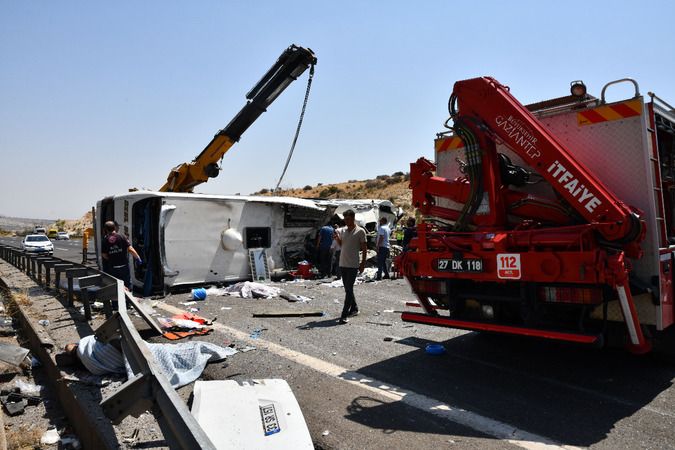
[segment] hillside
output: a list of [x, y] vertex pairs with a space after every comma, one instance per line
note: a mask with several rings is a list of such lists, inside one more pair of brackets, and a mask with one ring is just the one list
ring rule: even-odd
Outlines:
[[[375, 179], [361, 180], [350, 180], [346, 182], [331, 184], [324, 184], [320, 183], [315, 186], [306, 185], [302, 188], [280, 189], [274, 195], [316, 199], [386, 199], [392, 201], [394, 205], [403, 209], [406, 215], [415, 215], [411, 203], [412, 195], [409, 187], [409, 174], [401, 172], [396, 172], [391, 175], [379, 175]], [[271, 190], [263, 189], [252, 195], [272, 195]]]
[[[409, 188], [409, 174], [401, 172], [396, 172], [390, 175], [380, 175], [373, 179], [363, 180], [350, 180], [342, 183], [309, 185], [299, 188], [282, 189], [276, 192], [275, 195], [315, 199], [383, 199], [390, 200], [396, 206], [402, 208], [406, 216], [415, 215], [411, 203], [411, 192]], [[48, 228], [56, 228], [60, 231], [67, 231], [74, 237], [82, 235], [84, 229], [91, 227], [91, 212], [88, 212], [80, 218], [72, 220], [44, 220], [11, 218], [0, 216], [0, 235], [23, 234], [27, 232], [31, 232], [34, 225], [42, 225]], [[262, 189], [252, 195], [273, 195], [269, 189]]]

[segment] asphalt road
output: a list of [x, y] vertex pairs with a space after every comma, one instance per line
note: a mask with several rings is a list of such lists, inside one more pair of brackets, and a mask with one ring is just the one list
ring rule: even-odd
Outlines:
[[[207, 366], [204, 379], [284, 378], [289, 382], [299, 402], [316, 446], [323, 449], [462, 448], [555, 448], [586, 447], [601, 449], [632, 448], [675, 448], [675, 367], [648, 356], [637, 357], [619, 350], [599, 350], [568, 344], [469, 332], [403, 323], [395, 311], [414, 298], [403, 279], [356, 285], [356, 296], [362, 313], [343, 326], [336, 323], [343, 295], [342, 289], [324, 286], [317, 282], [274, 284], [284, 290], [314, 298], [307, 303], [289, 303], [281, 299], [258, 300], [212, 296], [194, 305], [187, 305], [189, 294], [175, 294], [160, 301], [155, 310], [165, 316], [198, 307], [196, 314], [216, 319], [213, 333], [202, 338], [222, 345], [253, 346], [257, 349], [232, 356], [227, 362]], [[324, 317], [254, 318], [253, 313], [271, 309], [320, 310], [326, 313]], [[82, 258], [73, 248], [74, 241], [64, 245], [56, 241], [55, 256]], [[448, 353], [435, 357], [424, 352], [426, 343], [443, 343]], [[188, 386], [180, 391], [187, 400], [190, 394]]]

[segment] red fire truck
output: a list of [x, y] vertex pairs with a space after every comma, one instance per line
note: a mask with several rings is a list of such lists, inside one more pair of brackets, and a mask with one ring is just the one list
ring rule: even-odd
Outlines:
[[[582, 81], [572, 82], [570, 95], [525, 106], [518, 102], [507, 87], [489, 76], [456, 82], [449, 103], [448, 131], [436, 136], [436, 164], [423, 158], [411, 164], [410, 179], [413, 203], [423, 218], [417, 226], [417, 236], [397, 263], [419, 299], [420, 310], [403, 313], [402, 320], [456, 328], [512, 334], [599, 345], [618, 336], [634, 353], [647, 353], [662, 332], [673, 324], [673, 260], [675, 256], [675, 109], [652, 93], [644, 99], [634, 79], [620, 79], [604, 85], [599, 99], [588, 94]], [[606, 102], [606, 90], [617, 83], [631, 83], [635, 96], [616, 102]]]

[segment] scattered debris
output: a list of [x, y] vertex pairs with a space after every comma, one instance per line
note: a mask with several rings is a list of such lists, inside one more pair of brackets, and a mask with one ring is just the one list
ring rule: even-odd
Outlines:
[[191, 306], [196, 304], [198, 302], [194, 301], [189, 301], [185, 302], [180, 302], [180, 304], [187, 306]]
[[266, 331], [268, 329], [266, 328], [257, 328], [253, 330], [254, 331], [250, 334], [250, 338], [254, 339], [258, 339], [262, 331]]
[[16, 379], [14, 384], [16, 388], [18, 388], [20, 393], [29, 396], [33, 396], [40, 397], [43, 387], [41, 385], [37, 385], [31, 382], [24, 381], [20, 379]]
[[260, 379], [243, 381], [228, 380], [196, 381], [194, 388], [191, 412], [216, 448], [246, 448], [288, 450], [310, 450], [314, 449], [310, 434], [299, 405], [288, 383], [281, 379]]
[[322, 432], [322, 436], [327, 436], [331, 433], [330, 432], [329, 430], [325, 430]]
[[257, 348], [253, 346], [248, 346], [238, 349], [239, 352], [245, 353], [250, 351], [257, 350]]
[[279, 295], [281, 298], [285, 299], [290, 302], [300, 302], [305, 303], [310, 301], [313, 300], [309, 297], [304, 296], [290, 293], [283, 291], [281, 291]]
[[137, 442], [139, 437], [140, 430], [136, 427], [130, 436], [126, 437], [124, 437], [123, 442], [127, 444], [130, 444], [130, 446], [134, 446]]
[[194, 288], [196, 289], [192, 289], [192, 298], [195, 300], [205, 300], [207, 296], [207, 290], [203, 288]]
[[255, 282], [245, 281], [223, 288], [219, 288], [213, 287], [206, 290], [206, 294], [221, 296], [225, 295], [236, 296], [243, 298], [273, 298], [279, 296], [281, 289], [277, 287], [269, 286], [265, 284]]
[[429, 343], [431, 344], [427, 344], [425, 350], [427, 354], [434, 355], [440, 355], [445, 354], [446, 350], [444, 346], [441, 344], [433, 344]]
[[43, 319], [38, 321], [38, 323], [42, 326], [48, 326], [50, 325], [50, 321], [46, 319]]
[[98, 301], [94, 301], [91, 305], [92, 310], [97, 310], [99, 311], [104, 309], [104, 303]]
[[4, 406], [6, 411], [9, 416], [14, 416], [18, 415], [23, 414], [25, 408], [28, 404], [27, 400], [20, 397], [17, 399], [9, 400], [9, 396], [0, 396], [0, 401]]
[[390, 342], [394, 340], [394, 337], [388, 336], [386, 336], [383, 340], [386, 342]]
[[189, 308], [189, 311], [192, 312], [199, 312], [200, 310], [200, 308], [194, 307], [193, 308]]
[[366, 321], [366, 323], [371, 324], [373, 324], [383, 326], [393, 326], [393, 323], [381, 322], [370, 321]]
[[0, 343], [0, 361], [16, 366], [19, 366], [25, 359], [29, 352], [29, 350], [25, 348], [10, 344]]
[[[13, 326], [13, 321], [11, 317], [4, 316], [0, 316], [0, 335], [12, 335], [16, 334], [16, 332]], [[4, 309], [1, 311], [4, 312]]]
[[42, 445], [50, 445], [58, 443], [60, 439], [60, 436], [58, 432], [55, 428], [52, 428], [48, 430], [41, 436], [40, 443]]
[[78, 438], [74, 436], [64, 436], [60, 438], [60, 443], [63, 448], [71, 448], [76, 449], [76, 450], [81, 448], [81, 444]]
[[230, 310], [233, 308], [229, 307], [222, 307], [219, 309], [224, 310]]

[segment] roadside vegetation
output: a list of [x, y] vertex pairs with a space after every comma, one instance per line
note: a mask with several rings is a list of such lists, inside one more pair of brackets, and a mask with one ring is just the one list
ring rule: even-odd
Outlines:
[[[399, 171], [389, 175], [379, 175], [373, 179], [361, 180], [350, 180], [346, 182], [331, 184], [318, 183], [316, 186], [308, 185], [298, 188], [290, 187], [278, 190], [274, 195], [313, 199], [383, 199], [390, 200], [395, 206], [403, 208], [406, 215], [413, 215], [414, 211], [411, 204], [411, 192], [409, 188], [409, 174]], [[251, 195], [272, 195], [272, 189], [262, 189]]]

